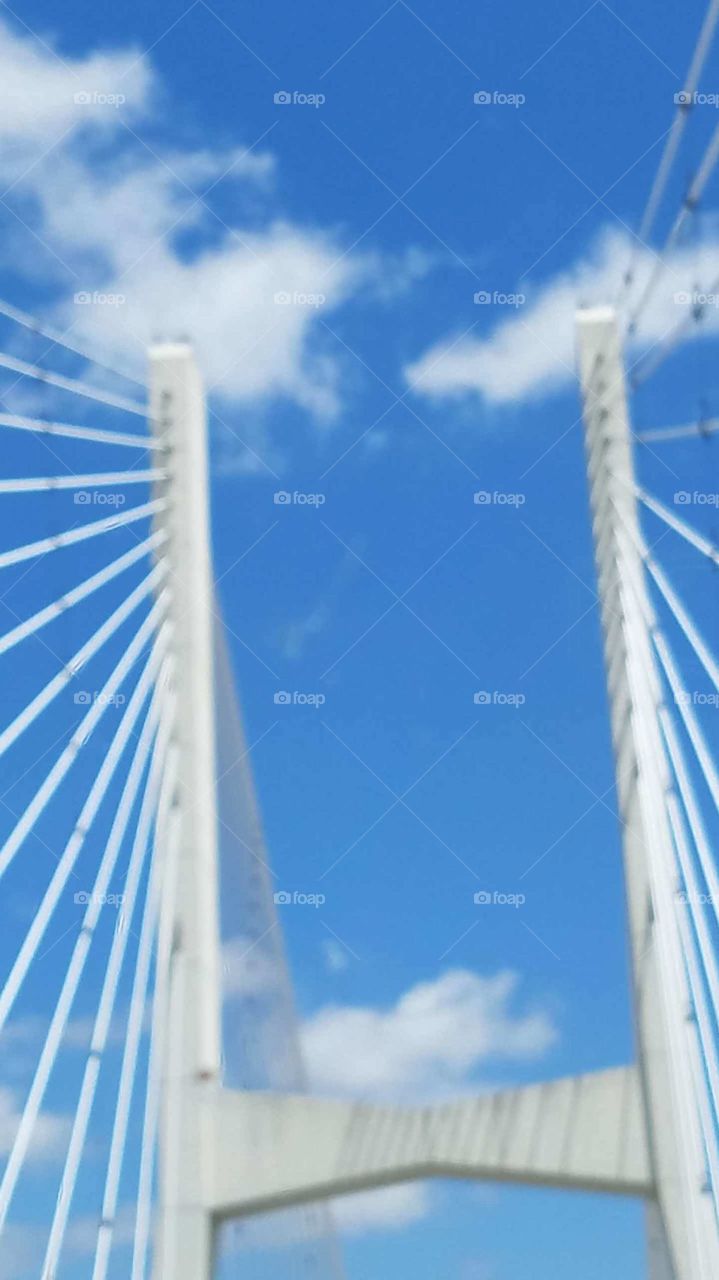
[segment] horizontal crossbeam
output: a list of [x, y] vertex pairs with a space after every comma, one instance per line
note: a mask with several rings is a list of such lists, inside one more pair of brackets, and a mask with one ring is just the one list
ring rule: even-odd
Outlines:
[[406, 1108], [295, 1096], [219, 1091], [202, 1104], [207, 1175], [207, 1210], [217, 1219], [236, 1217], [411, 1180], [442, 1177], [531, 1184], [644, 1197], [652, 1197], [650, 1162], [638, 1072], [630, 1066], [428, 1107]]

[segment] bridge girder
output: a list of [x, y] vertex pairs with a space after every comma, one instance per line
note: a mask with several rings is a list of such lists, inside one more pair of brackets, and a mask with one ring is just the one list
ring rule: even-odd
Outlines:
[[456, 1178], [535, 1185], [643, 1197], [653, 1195], [651, 1168], [639, 1076], [635, 1067], [625, 1067], [477, 1096], [437, 1105], [411, 1108], [299, 1096], [219, 1090], [201, 1102], [205, 1154], [203, 1159], [205, 1206], [215, 1220], [239, 1217], [417, 1179]]

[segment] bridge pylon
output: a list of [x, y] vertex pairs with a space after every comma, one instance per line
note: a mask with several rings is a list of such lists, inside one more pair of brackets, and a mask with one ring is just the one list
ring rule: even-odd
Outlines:
[[618, 323], [611, 307], [579, 311], [577, 327], [587, 463], [622, 838], [638, 1063], [656, 1201], [650, 1209], [651, 1266], [658, 1280], [711, 1280], [719, 1275], [719, 1241], [716, 1218], [706, 1176], [706, 1161], [697, 1102], [702, 1071], [701, 1054], [678, 926], [678, 892], [672, 834], [667, 804], [672, 779], [660, 724], [663, 692], [651, 637], [655, 619], [648, 591], [638, 513], [630, 421]]
[[163, 896], [162, 911], [171, 914], [172, 943], [163, 1054], [160, 1137], [159, 1212], [156, 1234], [155, 1273], [158, 1280], [209, 1280], [212, 1271], [213, 1225], [205, 1205], [204, 1184], [208, 1155], [201, 1120], [201, 1102], [218, 1088], [221, 1068], [221, 979], [218, 892], [218, 832], [213, 660], [213, 585], [210, 536], [206, 413], [201, 379], [189, 346], [168, 343], [151, 349], [150, 406], [153, 433], [162, 441], [165, 476], [158, 486], [159, 495], [170, 499], [156, 519], [164, 534], [171, 585], [170, 619], [177, 691], [174, 729], [179, 765], [175, 801], [177, 841], [166, 860], [168, 892]]

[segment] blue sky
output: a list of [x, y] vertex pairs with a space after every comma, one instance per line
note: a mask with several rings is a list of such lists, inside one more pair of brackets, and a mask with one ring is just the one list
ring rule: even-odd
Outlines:
[[[104, 8], [70, 0], [61, 8], [27, 0], [21, 15], [1, 6], [0, 65], [6, 84], [0, 143], [0, 296], [63, 327], [105, 357], [141, 374], [147, 343], [158, 337], [191, 339], [210, 389], [215, 562], [277, 889], [325, 896], [324, 905], [280, 907], [315, 1086], [370, 1096], [429, 1096], [590, 1070], [627, 1061], [632, 1053], [620, 856], [572, 337], [574, 306], [613, 297], [634, 242], [640, 276], [649, 270], [649, 249], [633, 240], [704, 11], [704, 4], [506, 3], [500, 6], [409, 4], [235, 6], [223, 1]], [[402, 1190], [344, 1212], [345, 1253], [349, 1280], [448, 1275], [461, 1280], [638, 1278], [644, 1273], [641, 1207], [556, 1193], [450, 1185]], [[710, 307], [700, 339], [685, 344], [632, 400], [636, 428], [676, 424], [719, 409], [714, 342], [719, 310]], [[719, 271], [715, 182], [665, 274], [629, 355], [633, 362], [683, 314], [674, 293], [708, 286]], [[719, 489], [715, 448], [692, 442], [641, 455], [642, 476], [662, 496]], [[655, 231], [659, 245], [718, 117], [709, 104], [695, 110]], [[7, 379], [10, 407], [126, 427], [127, 419]], [[716, 583], [666, 543], [667, 561], [710, 628], [718, 622]], [[33, 529], [62, 527], [71, 498], [30, 506]], [[47, 345], [4, 325], [2, 347], [26, 358], [43, 356]], [[17, 707], [39, 673], [20, 660], [3, 702]], [[89, 550], [64, 569], [69, 586], [105, 561]], [[475, 906], [479, 890], [524, 896], [521, 905]], [[716, 537], [716, 505], [692, 506], [692, 522]], [[41, 471], [50, 459], [25, 444], [11, 465]], [[30, 608], [40, 584], [15, 585], [12, 609]], [[4, 545], [17, 543], [18, 505], [2, 518]], [[713, 55], [701, 87], [719, 91], [719, 67]], [[61, 644], [76, 648], [83, 630], [69, 621]], [[477, 91], [524, 100], [475, 104]], [[53, 352], [48, 367], [78, 369]], [[276, 703], [278, 691], [314, 699]], [[57, 591], [54, 566], [41, 589]], [[14, 893], [31, 894], [20, 871]]]

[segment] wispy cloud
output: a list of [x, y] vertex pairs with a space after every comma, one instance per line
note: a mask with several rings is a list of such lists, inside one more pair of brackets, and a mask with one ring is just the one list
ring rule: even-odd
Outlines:
[[[606, 303], [616, 297], [631, 254], [631, 243], [623, 233], [606, 231], [599, 236], [589, 253], [533, 290], [527, 285], [526, 303], [515, 306], [499, 303], [476, 306], [476, 314], [485, 331], [458, 339], [455, 333], [442, 338], [405, 369], [405, 377], [417, 394], [438, 399], [474, 394], [493, 404], [521, 403], [557, 392], [572, 384], [575, 367], [575, 314], [578, 306]], [[635, 352], [657, 341], [686, 314], [690, 302], [679, 295], [692, 295], [700, 288], [708, 289], [719, 277], [719, 235], [714, 227], [702, 241], [676, 250], [668, 256], [661, 279], [630, 343]], [[628, 299], [630, 309], [642, 294], [656, 258], [646, 249], [637, 256], [634, 283]], [[719, 306], [709, 306], [702, 325], [687, 329], [688, 340], [719, 329]], [[487, 294], [494, 294], [488, 282]]]
[[551, 1016], [543, 1009], [518, 1010], [519, 975], [505, 970], [489, 977], [456, 968], [434, 980], [414, 985], [388, 1009], [334, 1004], [319, 1010], [305, 1023], [302, 1032], [303, 1048], [311, 1079], [318, 1092], [378, 1098], [420, 1098], [444, 1096], [472, 1087], [480, 1068], [502, 1061], [525, 1061], [542, 1056], [554, 1043], [558, 1035]]
[[64, 55], [39, 39], [14, 33], [4, 21], [0, 25], [0, 135], [5, 147], [15, 145], [15, 156], [33, 144], [47, 145], [60, 138], [67, 129], [91, 127], [98, 132], [115, 132], [119, 126], [118, 105], [122, 105], [131, 117], [148, 110], [152, 84], [151, 66], [132, 49], [94, 53], [77, 59]]
[[[143, 371], [146, 348], [156, 338], [189, 338], [194, 344], [210, 389], [228, 403], [253, 405], [287, 399], [321, 421], [335, 417], [341, 404], [341, 370], [348, 359], [320, 322], [360, 292], [382, 293], [390, 276], [404, 289], [428, 268], [423, 255], [407, 255], [394, 273], [385, 271], [377, 255], [344, 255], [333, 230], [298, 224], [280, 215], [271, 142], [272, 126], [246, 146], [163, 151], [154, 136], [167, 111], [168, 93], [148, 58], [136, 60], [132, 51], [109, 51], [70, 63], [48, 44], [15, 34], [0, 20], [0, 105], [7, 109], [0, 130], [11, 142], [0, 157], [0, 182], [11, 210], [10, 230], [16, 267], [55, 283], [59, 300], [55, 318], [104, 357]], [[232, 183], [234, 214], [227, 222], [212, 191]], [[91, 297], [90, 303], [66, 302], [77, 294]]]
[[[46, 1111], [39, 1116], [35, 1126], [29, 1153], [30, 1158], [40, 1161], [55, 1161], [63, 1155], [70, 1133], [70, 1118]], [[0, 1086], [0, 1157], [7, 1156], [11, 1149], [20, 1122], [21, 1114], [16, 1093], [7, 1087]]]

